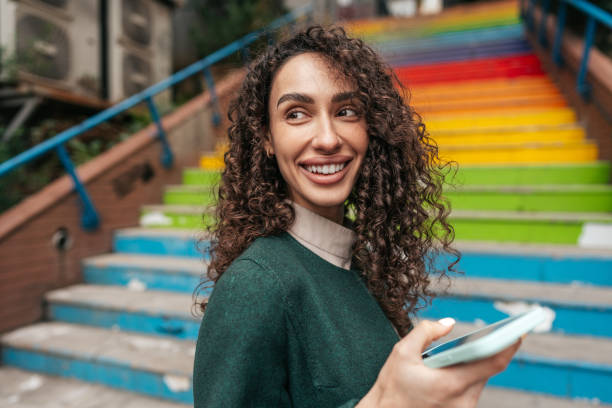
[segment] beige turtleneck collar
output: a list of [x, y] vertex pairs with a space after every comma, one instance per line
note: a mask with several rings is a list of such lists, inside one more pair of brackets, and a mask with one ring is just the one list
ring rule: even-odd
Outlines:
[[351, 252], [352, 246], [356, 239], [354, 231], [319, 215], [293, 202], [292, 203], [295, 213], [295, 221], [287, 232], [301, 244], [325, 260], [343, 269], [350, 269], [352, 255]]

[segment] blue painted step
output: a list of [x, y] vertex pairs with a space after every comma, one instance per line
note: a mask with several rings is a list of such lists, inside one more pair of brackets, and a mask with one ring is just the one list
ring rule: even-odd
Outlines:
[[[506, 280], [454, 278], [447, 292], [434, 299], [432, 306], [422, 311], [421, 316], [428, 318], [438, 318], [451, 316], [460, 321], [466, 322], [483, 321], [489, 324], [506, 317], [510, 312], [523, 310], [529, 304], [537, 304], [549, 308], [554, 314], [554, 320], [552, 324], [552, 331], [563, 333], [607, 337], [612, 337], [612, 288], [608, 287], [532, 283]], [[441, 285], [440, 290], [445, 290]]]
[[590, 249], [567, 245], [553, 245], [519, 244], [504, 243], [503, 246], [495, 243], [477, 242], [457, 242], [456, 247], [462, 252], [462, 258], [458, 267], [467, 277], [532, 281], [547, 283], [579, 283], [593, 285], [612, 286], [612, 251], [608, 249]]
[[532, 47], [524, 40], [511, 40], [491, 43], [479, 44], [466, 44], [458, 48], [454, 46], [447, 48], [443, 48], [399, 54], [393, 56], [389, 55], [386, 59], [389, 64], [393, 66], [405, 66], [448, 62], [461, 61], [482, 58], [487, 58], [507, 56], [515, 54], [523, 54], [532, 51]]
[[208, 246], [208, 241], [203, 241], [200, 245], [198, 235], [202, 233], [198, 231], [182, 230], [134, 228], [132, 229], [123, 229], [116, 232], [114, 236], [113, 245], [114, 251], [120, 253], [132, 253], [139, 254], [181, 256], [203, 258]]
[[182, 403], [193, 403], [192, 390], [192, 371], [195, 348], [194, 342], [131, 334], [111, 330], [67, 324], [60, 322], [37, 323], [1, 336], [2, 364], [40, 373], [72, 378]]
[[196, 340], [200, 324], [200, 316], [194, 316], [193, 312], [195, 307], [191, 294], [175, 293], [163, 291], [154, 291], [132, 290], [123, 287], [94, 285], [74, 285], [69, 287], [52, 291], [45, 296], [47, 304], [47, 315], [50, 320], [108, 328], [119, 328], [120, 330], [183, 339]]
[[[558, 397], [588, 399], [606, 403], [612, 403], [612, 389], [609, 385], [612, 381], [612, 341], [607, 339], [579, 336], [561, 336], [548, 333], [531, 333], [524, 339], [521, 348], [506, 371], [490, 379], [490, 385], [553, 395]], [[474, 325], [457, 324], [449, 337], [453, 337], [465, 334], [476, 329]], [[511, 406], [520, 407], [530, 407], [539, 405], [522, 405], [515, 401]], [[504, 402], [498, 401], [504, 407]]]
[[151, 290], [162, 290], [183, 292], [191, 294], [205, 274], [207, 265], [203, 260], [193, 257], [184, 257], [145, 255], [122, 253], [114, 253], [88, 258], [83, 263], [83, 269], [84, 281], [91, 284], [129, 286]]

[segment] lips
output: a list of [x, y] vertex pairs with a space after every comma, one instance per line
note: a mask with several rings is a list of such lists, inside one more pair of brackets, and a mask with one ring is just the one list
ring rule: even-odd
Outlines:
[[343, 179], [346, 174], [352, 160], [352, 158], [348, 156], [335, 156], [337, 157], [315, 158], [305, 160], [299, 163], [301, 170], [310, 181], [316, 184], [325, 185], [336, 183]]

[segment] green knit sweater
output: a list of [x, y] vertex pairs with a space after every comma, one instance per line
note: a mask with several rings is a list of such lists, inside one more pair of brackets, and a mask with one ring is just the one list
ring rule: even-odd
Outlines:
[[339, 268], [319, 257], [286, 233], [279, 236], [259, 238], [230, 266], [218, 281], [211, 296], [201, 325], [196, 350], [193, 383], [195, 408], [238, 407], [353, 407], [370, 389], [387, 357], [399, 337], [375, 300], [367, 290], [357, 271]]

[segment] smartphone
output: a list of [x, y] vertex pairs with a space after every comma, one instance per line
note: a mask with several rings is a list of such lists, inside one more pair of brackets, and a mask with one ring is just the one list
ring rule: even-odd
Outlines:
[[434, 346], [422, 353], [423, 360], [425, 365], [432, 368], [438, 368], [482, 359], [494, 355], [508, 347], [518, 340], [521, 336], [532, 330], [546, 320], [546, 313], [543, 308], [538, 307], [524, 313], [510, 317], [444, 343]]

